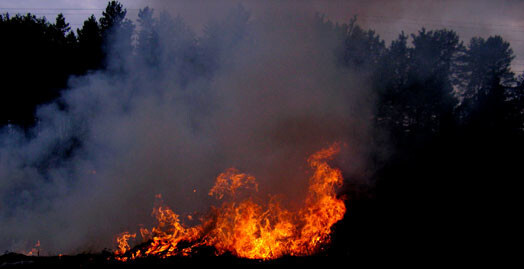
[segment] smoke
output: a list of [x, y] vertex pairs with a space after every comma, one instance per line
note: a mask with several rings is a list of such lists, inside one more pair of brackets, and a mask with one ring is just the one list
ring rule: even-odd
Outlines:
[[[467, 45], [473, 36], [487, 38], [497, 34], [512, 44], [516, 57], [516, 61], [513, 65], [514, 71], [523, 71], [524, 48], [521, 37], [523, 32], [524, 20], [520, 12], [524, 7], [524, 1], [520, 0], [418, 0], [373, 0], [369, 1], [353, 0], [333, 0], [327, 1], [307, 0], [299, 2], [303, 5], [307, 5], [328, 17], [335, 22], [346, 23], [353, 16], [357, 15], [357, 23], [365, 29], [373, 29], [387, 42], [394, 41], [402, 31], [408, 34], [417, 32], [423, 27], [430, 30], [435, 29], [450, 29], [455, 31]], [[287, 1], [295, 4], [297, 2]]]
[[[113, 247], [116, 234], [152, 224], [151, 212], [156, 194], [162, 194], [166, 203], [179, 213], [205, 210], [213, 200], [207, 194], [219, 173], [232, 166], [257, 178], [262, 199], [269, 193], [280, 195], [292, 207], [307, 191], [307, 156], [334, 142], [344, 143], [344, 152], [339, 161], [346, 175], [357, 174], [366, 168], [368, 155], [371, 150], [369, 135], [373, 102], [364, 80], [337, 66], [334, 52], [340, 41], [338, 33], [326, 31], [313, 9], [294, 5], [294, 9], [259, 5], [244, 10], [237, 6], [230, 6], [214, 18], [201, 33], [195, 33], [178, 18], [164, 14], [159, 17], [156, 29], [159, 38], [154, 47], [141, 47], [154, 53], [145, 56], [143, 49], [123, 59], [121, 51], [111, 62], [110, 69], [71, 79], [69, 88], [58, 101], [38, 109], [39, 124], [28, 134], [13, 127], [3, 128], [0, 139], [0, 250], [20, 251], [30, 249], [38, 239], [41, 243], [41, 253], [48, 254], [90, 252]], [[117, 42], [113, 48], [121, 48]]]

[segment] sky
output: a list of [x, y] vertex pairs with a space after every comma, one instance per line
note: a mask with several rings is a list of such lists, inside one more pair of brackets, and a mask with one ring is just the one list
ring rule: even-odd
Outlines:
[[[256, 10], [262, 8], [295, 8], [299, 6], [303, 9], [324, 14], [331, 20], [342, 23], [348, 22], [351, 17], [357, 14], [359, 24], [375, 30], [388, 42], [397, 37], [402, 29], [407, 33], [413, 33], [424, 27], [431, 29], [451, 28], [457, 32], [467, 45], [472, 36], [487, 37], [491, 35], [500, 35], [506, 40], [510, 42], [517, 57], [514, 62], [513, 69], [519, 72], [524, 70], [524, 17], [520, 15], [524, 9], [524, 0], [518, 0], [286, 0], [270, 0], [266, 1], [242, 0], [119, 0], [127, 8], [129, 19], [136, 20], [139, 9], [149, 5], [158, 11], [167, 7], [171, 12], [181, 15], [186, 21], [198, 31], [210, 18], [241, 2], [248, 8]], [[52, 21], [58, 13], [63, 12], [73, 29], [81, 27], [83, 21], [92, 14], [99, 18], [108, 1], [104, 0], [0, 0], [0, 12], [19, 13], [31, 12], [39, 16], [45, 16]]]

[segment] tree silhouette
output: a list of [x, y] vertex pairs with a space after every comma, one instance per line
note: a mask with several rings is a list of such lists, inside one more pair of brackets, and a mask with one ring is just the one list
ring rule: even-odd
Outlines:
[[380, 128], [388, 130], [395, 141], [399, 141], [404, 134], [404, 128], [406, 116], [404, 113], [409, 107], [401, 101], [406, 99], [409, 93], [405, 89], [408, 82], [408, 76], [410, 68], [410, 50], [407, 43], [408, 37], [403, 32], [397, 39], [392, 41], [391, 45], [387, 48], [379, 62], [377, 71], [374, 75], [374, 88], [377, 93], [377, 104], [376, 121]]
[[159, 37], [157, 32], [155, 28], [157, 24], [156, 20], [153, 16], [153, 10], [148, 7], [144, 7], [146, 8], [139, 10], [138, 17], [138, 22], [140, 27], [140, 31], [138, 33], [138, 37], [136, 49], [138, 57], [142, 59], [144, 63], [148, 64], [150, 66], [154, 66], [159, 63], [159, 57], [158, 53], [159, 47]]
[[482, 126], [487, 130], [499, 130], [506, 127], [506, 116], [509, 112], [508, 102], [506, 102], [514, 80], [514, 74], [510, 68], [514, 56], [509, 44], [503, 40], [499, 35], [485, 39], [476, 37], [471, 40], [464, 58], [464, 63], [461, 76], [463, 80], [463, 85], [461, 93], [463, 99], [459, 110], [462, 121], [467, 121], [467, 124], [474, 125], [476, 129]]
[[132, 42], [132, 38], [135, 27], [131, 20], [126, 18], [127, 11], [119, 1], [110, 1], [108, 4], [99, 21], [102, 39], [103, 60], [102, 61], [104, 67], [109, 69], [122, 71], [123, 63], [127, 62], [128, 56], [132, 54], [133, 49]]
[[58, 97], [60, 90], [66, 87], [68, 77], [74, 69], [74, 58], [72, 54], [76, 43], [72, 35], [68, 33], [69, 27], [60, 13], [55, 24], [51, 24], [44, 18], [38, 18], [32, 14], [11, 16], [8, 14], [0, 15], [0, 34], [2, 38], [0, 48], [4, 53], [4, 61], [11, 64], [0, 67], [2, 77], [0, 113], [0, 124], [15, 124], [26, 127], [34, 124], [36, 120], [34, 114], [36, 106], [53, 100]]
[[356, 16], [350, 22], [347, 28], [347, 32], [345, 40], [345, 50], [343, 56], [343, 61], [345, 65], [355, 70], [371, 70], [377, 67], [379, 60], [383, 55], [385, 51], [385, 42], [372, 30], [363, 30], [356, 22]]
[[520, 141], [524, 141], [524, 80], [524, 76], [520, 75], [517, 79], [516, 86], [510, 89], [508, 93], [507, 100], [509, 108], [508, 116], [509, 126], [511, 126], [512, 131], [516, 133]]
[[83, 24], [82, 28], [77, 30], [78, 36], [78, 45], [80, 61], [80, 67], [79, 74], [89, 70], [99, 69], [102, 65], [103, 58], [104, 56], [102, 48], [102, 32], [100, 26], [97, 21], [94, 15], [91, 15]]
[[457, 77], [457, 71], [460, 64], [459, 60], [465, 49], [455, 32], [447, 30], [427, 31], [423, 29], [416, 34], [412, 34], [412, 46], [407, 46], [408, 37], [403, 33], [395, 40], [391, 44], [380, 59], [378, 68], [374, 75], [375, 90], [378, 94], [377, 119], [380, 127], [389, 129], [394, 141], [401, 143], [407, 142], [412, 143], [419, 139], [423, 141], [436, 134], [441, 134], [452, 129], [455, 122], [453, 114], [458, 101], [455, 96], [454, 89], [458, 82]]

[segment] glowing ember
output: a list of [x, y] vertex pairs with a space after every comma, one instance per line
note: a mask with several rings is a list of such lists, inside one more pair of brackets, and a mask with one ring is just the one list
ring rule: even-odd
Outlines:
[[[331, 167], [327, 162], [340, 150], [337, 144], [309, 156], [308, 163], [314, 172], [310, 179], [309, 192], [303, 208], [296, 211], [290, 211], [282, 208], [279, 202], [273, 199], [266, 204], [259, 204], [249, 197], [240, 201], [234, 199], [242, 191], [259, 191], [254, 177], [231, 168], [217, 177], [214, 187], [210, 190], [209, 195], [221, 200], [226, 196], [232, 198], [223, 202], [221, 206], [213, 208], [209, 216], [201, 220], [203, 224], [192, 227], [186, 227], [180, 221], [179, 216], [166, 206], [158, 206], [152, 211], [158, 222], [157, 226], [149, 230], [142, 228], [140, 234], [145, 243], [143, 248], [131, 251], [128, 243], [130, 238], [135, 238], [135, 234], [123, 233], [117, 238], [118, 250], [114, 252], [116, 259], [123, 261], [152, 255], [164, 258], [176, 255], [189, 256], [194, 247], [209, 246], [216, 248], [216, 254], [231, 253], [240, 257], [254, 259], [273, 259], [286, 255], [297, 256], [310, 255], [318, 251], [324, 244], [328, 243], [332, 226], [344, 217], [345, 209], [344, 201], [336, 197], [335, 188], [342, 185], [343, 179], [340, 170]], [[193, 220], [192, 215], [187, 218]]]
[[24, 254], [27, 256], [32, 256], [36, 255], [39, 256], [40, 252], [40, 241], [38, 240], [34, 247], [28, 252]]

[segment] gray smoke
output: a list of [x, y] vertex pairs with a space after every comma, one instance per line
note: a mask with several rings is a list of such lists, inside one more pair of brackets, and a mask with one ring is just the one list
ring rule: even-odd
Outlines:
[[[232, 166], [257, 177], [263, 198], [268, 193], [279, 194], [290, 204], [303, 197], [307, 189], [307, 155], [334, 142], [346, 143], [340, 161], [346, 174], [355, 174], [364, 170], [370, 149], [369, 133], [373, 103], [365, 82], [336, 65], [334, 50], [340, 41], [336, 34], [324, 31], [310, 6], [278, 9], [274, 4], [250, 7], [251, 16], [245, 25], [231, 15], [239, 7], [233, 6], [215, 16], [202, 33], [194, 34], [177, 19], [164, 13], [162, 21], [174, 21], [178, 28], [158, 26], [159, 41], [154, 54], [160, 59], [152, 65], [137, 55], [112, 61], [109, 70], [71, 79], [69, 88], [58, 101], [38, 109], [39, 124], [28, 134], [9, 126], [0, 132], [0, 250], [26, 251], [39, 240], [42, 254], [77, 253], [113, 248], [115, 235], [153, 224], [151, 213], [156, 193], [162, 194], [166, 204], [181, 213], [206, 210], [212, 201], [207, 193], [219, 173]], [[195, 55], [206, 55], [203, 66], [212, 66], [213, 72], [203, 74], [193, 65], [185, 64]], [[204, 49], [196, 53], [190, 49], [193, 41]]]

